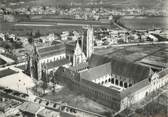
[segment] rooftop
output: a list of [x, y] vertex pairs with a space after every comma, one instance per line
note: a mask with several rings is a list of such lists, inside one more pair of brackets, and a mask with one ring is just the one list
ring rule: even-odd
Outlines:
[[16, 72], [17, 74], [17, 72], [9, 68], [5, 69], [0, 71], [0, 78], [4, 77], [15, 74]]
[[131, 87], [130, 87], [125, 90], [121, 92], [121, 97], [123, 98], [130, 95], [131, 94], [136, 92], [137, 93], [142, 90], [145, 90], [143, 89], [147, 87], [145, 86], [148, 86], [150, 82], [149, 81], [148, 79], [145, 79], [141, 81], [140, 82], [135, 84]]
[[58, 60], [53, 62], [46, 63], [46, 65], [48, 69], [52, 68], [57, 67], [68, 64], [69, 63], [71, 62], [67, 59], [60, 59], [62, 60]]
[[65, 53], [65, 45], [63, 44], [58, 44], [56, 45], [52, 45], [50, 46], [37, 48], [37, 50], [41, 58], [44, 58], [50, 56], [57, 55], [63, 53]]
[[80, 77], [83, 79], [90, 81], [94, 80], [98, 78], [100, 78], [108, 74], [111, 74], [111, 63], [109, 62], [110, 63], [106, 63], [102, 65], [92, 68], [91, 68], [86, 71], [80, 73]]
[[62, 49], [64, 46], [63, 44], [55, 44], [57, 45], [53, 45], [44, 47], [37, 48], [39, 53], [45, 53], [51, 51]]
[[116, 75], [120, 75], [119, 76], [128, 78], [136, 82], [138, 82], [149, 77], [153, 74], [152, 70], [148, 67], [137, 64], [130, 62], [125, 61], [121, 61], [114, 59], [112, 60], [111, 61], [111, 72]]
[[59, 117], [60, 113], [58, 112], [47, 109], [44, 109], [42, 110], [37, 114], [43, 117]]
[[40, 105], [36, 103], [28, 102], [24, 102], [19, 108], [21, 111], [30, 113], [34, 114], [40, 109]]
[[[138, 82], [146, 78], [147, 78], [153, 73], [151, 69], [148, 67], [137, 64], [127, 61], [123, 61], [116, 59], [109, 59], [107, 63], [100, 65], [97, 66], [89, 69], [86, 71], [80, 73], [81, 78], [91, 81], [109, 74], [109, 75], [113, 74], [123, 77], [128, 78], [136, 82]], [[91, 58], [94, 63], [97, 59], [95, 57], [95, 60]], [[106, 60], [107, 59], [103, 59], [101, 60]], [[106, 61], [102, 61], [104, 62]]]
[[0, 111], [5, 111], [9, 109], [10, 108], [14, 108], [19, 105], [21, 104], [21, 102], [11, 99], [5, 98], [5, 101], [0, 101]]
[[70, 70], [75, 71], [80, 71], [85, 69], [89, 67], [88, 63], [86, 61], [85, 63], [81, 63], [75, 66], [71, 67], [69, 67]]

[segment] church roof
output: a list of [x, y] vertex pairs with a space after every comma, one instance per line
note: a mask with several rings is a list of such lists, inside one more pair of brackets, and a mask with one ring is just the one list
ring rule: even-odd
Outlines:
[[66, 52], [70, 54], [74, 54], [75, 50], [77, 46], [78, 43], [79, 45], [78, 41], [73, 41], [66, 44]]
[[46, 67], [49, 69], [57, 67], [68, 64], [69, 63], [71, 62], [67, 59], [60, 59], [62, 60], [58, 60], [53, 62], [46, 63]]
[[56, 44], [58, 45], [53, 45], [40, 48], [38, 48], [38, 52], [40, 53], [44, 53], [50, 51], [58, 50], [62, 48], [63, 47], [65, 46], [62, 44]]
[[45, 47], [39, 48], [37, 48], [37, 50], [39, 54], [40, 57], [43, 58], [56, 55], [63, 53], [65, 53], [65, 45], [63, 44], [56, 44], [58, 45], [53, 45]]
[[56, 55], [63, 54], [65, 53], [65, 49], [59, 49], [61, 50], [50, 51], [46, 53], [39, 54], [41, 58], [44, 58]]
[[74, 42], [70, 42], [66, 44], [66, 48], [69, 50], [74, 50], [76, 46], [76, 41], [72, 41]]

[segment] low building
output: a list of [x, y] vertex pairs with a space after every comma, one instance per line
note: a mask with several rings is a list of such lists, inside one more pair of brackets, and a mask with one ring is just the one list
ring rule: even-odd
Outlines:
[[62, 117], [64, 116], [60, 116], [60, 112], [55, 111], [51, 110], [44, 108], [46, 109], [44, 109], [39, 112], [38, 112], [37, 116], [40, 117]]
[[44, 107], [42, 108], [39, 104], [28, 102], [24, 102], [19, 108], [19, 109], [24, 117], [37, 117], [37, 116], [38, 111], [42, 111], [40, 110], [44, 109]]
[[[21, 102], [19, 101], [17, 101], [13, 99], [3, 98], [1, 96], [0, 103], [0, 112], [2, 112], [5, 116], [14, 115], [20, 111], [16, 108], [19, 106], [20, 106]], [[0, 116], [1, 117], [1, 113]]]

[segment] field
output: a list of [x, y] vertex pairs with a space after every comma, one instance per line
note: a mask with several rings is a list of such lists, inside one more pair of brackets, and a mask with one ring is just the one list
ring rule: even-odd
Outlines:
[[95, 50], [95, 52], [96, 54], [105, 55], [110, 58], [117, 58], [123, 60], [127, 60], [131, 62], [145, 63], [149, 63], [155, 66], [157, 65], [160, 66], [164, 66], [164, 67], [168, 65], [168, 45], [166, 44], [160, 44], [156, 45], [141, 45], [137, 46], [121, 47], [100, 49]]
[[[54, 32], [59, 33], [63, 31], [75, 31], [73, 30], [79, 31], [83, 29], [83, 26], [90, 25], [91, 25], [94, 27], [103, 27], [117, 29], [118, 27], [109, 23], [110, 22], [103, 23], [99, 21], [83, 20], [68, 19], [64, 18], [57, 18], [57, 16], [55, 15], [44, 15], [40, 16], [41, 15], [37, 16], [29, 16], [32, 18], [21, 21], [9, 23], [5, 22], [3, 22], [3, 18], [1, 18], [0, 27], [0, 32], [12, 32], [12, 33], [25, 35], [28, 33], [32, 32], [36, 32], [38, 31], [43, 34], [48, 33]], [[21, 20], [17, 17], [16, 18], [17, 20]], [[24, 17], [23, 19], [25, 19]]]
[[121, 17], [120, 19], [120, 23], [127, 27], [131, 29], [141, 30], [145, 30], [149, 29], [158, 28], [168, 29], [168, 17], [145, 17], [141, 16], [143, 17], [138, 16], [140, 17], [125, 16], [126, 17]]

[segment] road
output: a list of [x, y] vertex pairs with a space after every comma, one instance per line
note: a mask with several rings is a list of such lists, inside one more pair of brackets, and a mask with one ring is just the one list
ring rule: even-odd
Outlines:
[[[5, 88], [0, 87], [0, 96], [6, 97], [8, 98], [15, 99], [22, 102], [28, 101], [30, 102], [37, 103], [46, 108], [53, 110], [58, 111], [58, 110], [64, 112], [74, 115], [78, 116], [79, 117], [105, 117], [105, 116], [92, 112], [81, 109], [74, 107], [70, 106], [66, 104], [61, 103], [53, 102], [49, 100], [44, 99], [36, 96], [31, 95], [33, 96], [31, 96], [27, 94], [26, 94], [13, 90], [9, 89], [11, 90], [4, 91]], [[55, 105], [55, 103], [58, 107], [58, 108], [55, 107], [50, 105]], [[73, 113], [72, 111], [73, 109]], [[75, 113], [74, 111], [75, 109]]]

